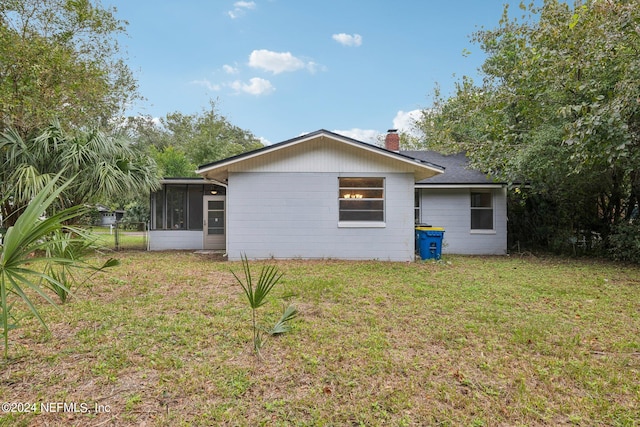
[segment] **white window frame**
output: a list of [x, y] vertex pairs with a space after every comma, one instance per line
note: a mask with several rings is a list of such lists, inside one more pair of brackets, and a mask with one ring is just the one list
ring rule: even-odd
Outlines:
[[[338, 178], [338, 227], [343, 228], [382, 228], [386, 227], [386, 178], [378, 176], [343, 176]], [[340, 215], [342, 211], [340, 207], [343, 202], [348, 202], [353, 200], [370, 201], [382, 201], [382, 220], [366, 220], [362, 219], [358, 220], [340, 219]], [[374, 187], [362, 187], [356, 186], [352, 187], [342, 184], [345, 179], [357, 179], [380, 180], [382, 185]], [[346, 197], [345, 192], [352, 192], [362, 191], [381, 191], [382, 197], [369, 198], [363, 197]]]
[[[471, 190], [469, 199], [470, 207], [470, 218], [469, 222], [470, 232], [473, 234], [496, 234], [495, 225], [495, 207], [494, 192], [490, 190]], [[491, 211], [491, 228], [473, 228], [473, 215], [474, 211], [478, 211], [480, 210]], [[490, 206], [473, 206], [474, 194], [489, 194]]]
[[416, 225], [421, 223], [422, 221], [422, 193], [420, 189], [416, 188], [415, 190], [414, 188], [414, 221]]

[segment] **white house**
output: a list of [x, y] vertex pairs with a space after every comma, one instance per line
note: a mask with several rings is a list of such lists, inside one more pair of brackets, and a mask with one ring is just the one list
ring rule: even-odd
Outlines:
[[[152, 250], [177, 249], [225, 249], [230, 259], [235, 260], [245, 253], [249, 258], [305, 258], [374, 259], [400, 261], [415, 259], [415, 223], [424, 223], [446, 227], [444, 253], [506, 253], [506, 197], [503, 186], [489, 182], [484, 176], [475, 183], [442, 184], [435, 181], [448, 172], [425, 152], [397, 152], [398, 135], [394, 132], [389, 133], [385, 149], [324, 130], [308, 134], [250, 152], [201, 166], [197, 172], [204, 179], [166, 179], [160, 191], [152, 195], [150, 246]], [[477, 236], [472, 245], [464, 246], [465, 232], [468, 241]], [[455, 169], [462, 166], [449, 162]]]
[[467, 159], [464, 153], [446, 156], [430, 151], [403, 151], [405, 155], [421, 159], [427, 159], [445, 168], [445, 173], [435, 177], [417, 182], [415, 186], [416, 223], [445, 227], [442, 253], [486, 255], [503, 255], [507, 253], [507, 189], [505, 184], [496, 182], [481, 172], [469, 168]]
[[100, 214], [100, 221], [99, 225], [104, 226], [109, 226], [114, 225], [124, 217], [125, 210], [121, 209], [112, 209], [103, 205], [99, 204], [95, 206], [97, 210]]

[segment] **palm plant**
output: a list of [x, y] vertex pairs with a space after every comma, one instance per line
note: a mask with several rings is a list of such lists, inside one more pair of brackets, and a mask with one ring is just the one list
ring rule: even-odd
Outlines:
[[269, 335], [278, 335], [290, 331], [290, 327], [288, 322], [297, 316], [298, 312], [296, 306], [290, 305], [283, 310], [283, 314], [273, 327], [268, 331]]
[[143, 154], [124, 138], [105, 134], [97, 130], [79, 131], [73, 134], [66, 132], [57, 121], [33, 137], [23, 139], [16, 130], [8, 129], [0, 135], [0, 194], [9, 196], [0, 207], [0, 212], [10, 226], [17, 220], [19, 213], [44, 187], [59, 171], [63, 171], [63, 179], [77, 176], [72, 185], [67, 186], [56, 203], [62, 208], [84, 204], [92, 204], [99, 200], [114, 198], [121, 199], [154, 189], [158, 186], [157, 166], [151, 158]]
[[8, 227], [0, 247], [0, 323], [4, 340], [4, 358], [8, 359], [8, 333], [16, 325], [10, 324], [11, 312], [16, 302], [22, 301], [48, 332], [47, 326], [35, 305], [28, 292], [34, 292], [55, 307], [58, 307], [39, 283], [59, 286], [69, 292], [64, 284], [44, 272], [34, 269], [44, 261], [61, 265], [72, 265], [77, 261], [64, 255], [54, 258], [48, 258], [42, 255], [56, 240], [48, 237], [53, 233], [65, 228], [64, 224], [75, 217], [82, 214], [86, 208], [79, 206], [68, 208], [49, 215], [44, 219], [40, 219], [44, 212], [59, 198], [61, 194], [73, 181], [69, 180], [58, 187], [56, 186], [61, 177], [60, 173], [43, 187], [42, 191], [34, 197], [12, 226]]
[[[94, 275], [107, 268], [119, 265], [119, 260], [110, 257], [102, 266], [98, 267], [86, 262], [86, 256], [99, 248], [95, 243], [95, 238], [78, 229], [68, 230], [57, 229], [50, 235], [48, 244], [45, 249], [45, 255], [48, 261], [44, 270], [47, 275], [55, 280], [53, 281], [44, 280], [44, 284], [55, 292], [63, 304], [69, 298], [71, 286], [84, 283]], [[72, 263], [59, 263], [60, 259], [72, 260]], [[91, 271], [88, 275], [81, 275], [81, 271]]]
[[276, 335], [281, 334], [290, 330], [288, 322], [297, 316], [297, 311], [294, 305], [290, 305], [284, 310], [283, 314], [273, 328], [267, 329], [258, 325], [257, 318], [257, 309], [262, 306], [267, 302], [267, 297], [283, 275], [274, 265], [263, 267], [256, 283], [254, 281], [246, 254], [242, 254], [241, 257], [244, 275], [244, 281], [239, 278], [233, 270], [232, 273], [242, 288], [249, 304], [252, 314], [253, 344], [255, 353], [260, 357], [260, 350], [264, 344], [263, 337], [263, 332], [272, 335]]

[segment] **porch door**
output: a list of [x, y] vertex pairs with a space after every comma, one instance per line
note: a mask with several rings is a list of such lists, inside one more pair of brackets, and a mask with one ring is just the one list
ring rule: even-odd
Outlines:
[[222, 250], [226, 249], [225, 214], [225, 196], [204, 196], [204, 205], [203, 220], [204, 238], [203, 249]]

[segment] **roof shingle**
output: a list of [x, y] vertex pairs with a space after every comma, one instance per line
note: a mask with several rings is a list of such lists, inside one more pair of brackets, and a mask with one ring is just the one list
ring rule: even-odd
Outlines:
[[485, 184], [499, 184], [484, 173], [469, 167], [469, 161], [464, 153], [459, 153], [451, 155], [445, 155], [432, 151], [400, 151], [404, 155], [439, 165], [445, 168], [445, 173], [418, 182], [415, 184], [444, 185]]

